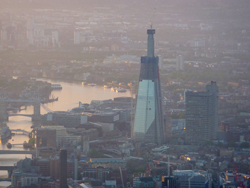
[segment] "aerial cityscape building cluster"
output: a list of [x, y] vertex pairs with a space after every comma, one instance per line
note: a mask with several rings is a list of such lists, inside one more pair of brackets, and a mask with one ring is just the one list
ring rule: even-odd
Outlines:
[[250, 22], [250, 0], [180, 0], [176, 1], [168, 0], [128, 0], [124, 1], [114, 0], [31, 0], [27, 1], [13, 0], [1, 0], [0, 5], [0, 162], [0, 187], [25, 187], [64, 188], [68, 187], [107, 188], [121, 187], [150, 188], [227, 188], [250, 187]]

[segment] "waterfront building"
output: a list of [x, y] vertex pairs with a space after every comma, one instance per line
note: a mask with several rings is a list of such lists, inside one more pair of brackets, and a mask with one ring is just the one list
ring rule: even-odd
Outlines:
[[59, 147], [60, 147], [61, 143], [62, 145], [61, 141], [62, 139], [67, 137], [68, 135], [68, 134], [65, 127], [63, 126], [58, 125], [54, 125], [52, 126], [42, 126], [41, 128], [37, 128], [37, 131], [42, 130], [55, 130], [56, 134], [56, 146]]
[[88, 122], [88, 116], [86, 115], [79, 114], [75, 113], [60, 111], [59, 112], [49, 113], [46, 114], [41, 116], [42, 123], [47, 124], [54, 124], [63, 125], [66, 127], [76, 127], [80, 125], [85, 124]]
[[211, 84], [206, 86], [206, 91], [204, 92], [199, 92], [187, 91], [186, 94], [186, 129], [187, 133], [186, 138], [187, 142], [195, 144], [199, 144], [200, 142], [204, 142], [209, 140], [216, 139], [216, 135], [218, 126], [218, 88], [215, 81], [214, 83], [212, 80]]
[[162, 104], [161, 87], [160, 83], [158, 61], [159, 63], [159, 58], [154, 56], [154, 39], [153, 35], [155, 34], [155, 29], [147, 29], [148, 38], [147, 51], [147, 56], [141, 57], [141, 65], [138, 90], [137, 96], [135, 118], [133, 127], [132, 131], [132, 137], [137, 141], [145, 142], [150, 143], [156, 143], [160, 146], [164, 142], [166, 134], [165, 133], [165, 129], [163, 115]]
[[54, 129], [37, 128], [36, 128], [35, 133], [36, 147], [49, 147], [56, 148], [57, 144], [56, 139], [56, 130]]
[[11, 185], [15, 187], [16, 187], [19, 185], [23, 186], [27, 186], [31, 185], [32, 182], [36, 183], [38, 179], [38, 173], [40, 172], [40, 168], [37, 166], [35, 166], [35, 164], [33, 160], [29, 158], [25, 158], [25, 159], [18, 161], [16, 166], [17, 168], [18, 169], [14, 170], [11, 176]]

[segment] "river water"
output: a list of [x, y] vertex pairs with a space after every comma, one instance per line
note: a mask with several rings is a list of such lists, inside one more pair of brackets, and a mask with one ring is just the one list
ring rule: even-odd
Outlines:
[[[116, 97], [130, 97], [131, 95], [129, 91], [122, 93], [117, 93], [107, 88], [103, 88], [102, 86], [88, 86], [76, 83], [70, 83], [64, 82], [54, 81], [47, 79], [49, 80], [43, 80], [56, 84], [61, 84], [63, 90], [55, 90], [51, 92], [51, 97], [58, 97], [58, 101], [50, 103], [44, 105], [53, 111], [66, 111], [73, 108], [78, 106], [79, 102], [85, 103], [89, 103], [93, 100], [99, 100], [112, 99]], [[32, 121], [31, 123], [31, 118], [22, 116], [13, 116], [15, 117], [10, 117], [7, 123], [10, 129], [22, 129], [27, 131], [31, 131]], [[14, 165], [18, 161], [27, 157], [32, 157], [29, 155], [0, 155], [0, 166], [5, 166]], [[4, 141], [0, 141], [0, 150], [9, 150], [6, 146], [8, 142], [12, 144], [22, 144], [24, 141], [28, 141], [28, 136], [22, 135], [14, 135], [11, 139]], [[17, 113], [24, 114], [33, 114], [33, 106], [28, 106], [26, 110]], [[24, 150], [22, 146], [15, 145], [10, 150]], [[0, 171], [0, 176], [7, 176], [7, 171]], [[10, 182], [0, 182], [0, 186], [4, 186]], [[41, 106], [41, 114], [45, 114], [47, 113]]]

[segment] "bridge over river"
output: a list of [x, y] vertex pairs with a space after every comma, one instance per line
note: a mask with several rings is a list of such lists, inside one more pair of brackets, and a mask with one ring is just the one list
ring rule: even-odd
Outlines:
[[8, 114], [9, 117], [14, 116], [20, 116], [31, 117], [32, 119], [33, 115], [29, 114]]
[[17, 134], [17, 133], [27, 135], [31, 134], [30, 133], [30, 132], [20, 129], [11, 129], [11, 132]]
[[36, 153], [36, 151], [32, 150], [32, 151], [18, 150], [0, 150], [0, 155], [5, 154], [28, 154], [35, 155]]
[[[39, 98], [29, 99], [10, 99], [4, 98], [0, 96], [0, 120], [4, 121], [8, 121], [8, 118], [11, 116], [20, 116], [31, 117], [32, 119], [32, 121], [39, 121], [40, 119], [41, 114], [40, 113], [40, 107], [42, 106], [47, 112], [51, 112], [51, 110], [46, 107], [43, 103], [47, 101], [42, 100], [42, 102]], [[7, 103], [19, 103], [27, 105], [33, 105], [34, 109], [33, 114], [12, 114], [7, 112]], [[55, 99], [48, 99], [48, 103], [49, 102], [57, 101], [59, 99], [57, 98]]]
[[[37, 151], [32, 150], [34, 151], [17, 150], [0, 150], [0, 155], [5, 154], [31, 154], [33, 156], [35, 156], [36, 152]], [[8, 171], [8, 178], [0, 178], [0, 181], [10, 181], [10, 178], [12, 173], [15, 168], [16, 170], [16, 166], [0, 166], [0, 171]]]
[[10, 178], [12, 173], [15, 168], [16, 170], [16, 166], [0, 166], [0, 171], [8, 171], [8, 178], [0, 178], [0, 181], [11, 181]]

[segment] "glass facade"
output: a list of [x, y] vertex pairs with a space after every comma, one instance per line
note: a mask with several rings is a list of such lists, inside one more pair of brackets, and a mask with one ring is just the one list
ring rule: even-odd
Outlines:
[[154, 88], [155, 90], [154, 84], [155, 83], [150, 80], [141, 80], [139, 84], [137, 99], [136, 109], [134, 127], [134, 133], [136, 138], [140, 140], [144, 140], [145, 135], [149, 129], [154, 123], [155, 117], [155, 97]]

